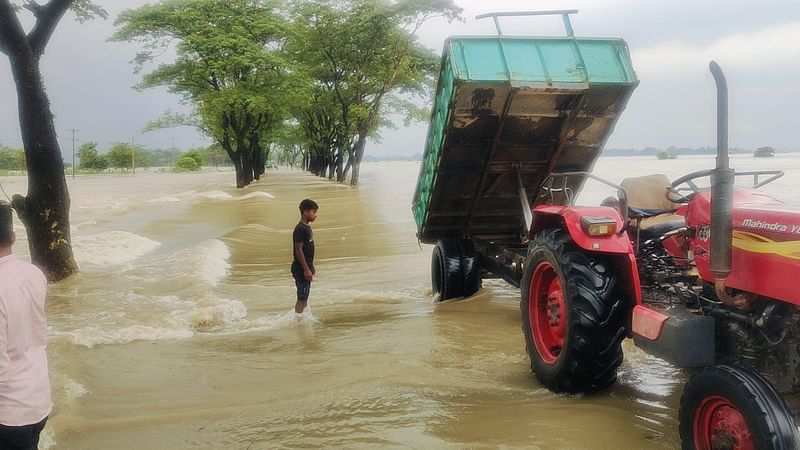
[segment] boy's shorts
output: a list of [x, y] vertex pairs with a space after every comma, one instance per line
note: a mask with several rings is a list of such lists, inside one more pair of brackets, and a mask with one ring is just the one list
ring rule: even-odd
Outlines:
[[297, 301], [307, 302], [310, 294], [311, 281], [306, 280], [303, 272], [301, 268], [301, 270], [292, 270], [292, 274], [295, 280], [297, 291]]

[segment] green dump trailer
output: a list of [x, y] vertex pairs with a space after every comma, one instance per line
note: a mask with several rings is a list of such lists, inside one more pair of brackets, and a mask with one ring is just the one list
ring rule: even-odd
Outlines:
[[[419, 241], [435, 245], [432, 266], [433, 289], [439, 293], [449, 282], [450, 288], [442, 298], [471, 295], [480, 285], [480, 276], [499, 275], [518, 286], [521, 273], [515, 262], [525, 255], [531, 208], [543, 199], [542, 184], [552, 172], [590, 172], [638, 82], [625, 41], [617, 38], [574, 37], [568, 15], [576, 11], [555, 11], [564, 18], [568, 34], [562, 37], [506, 36], [453, 36], [445, 42], [431, 120], [412, 207]], [[586, 177], [572, 176], [560, 192], [566, 198], [580, 190]], [[447, 266], [455, 266], [455, 254], [461, 255], [461, 275], [449, 273]], [[511, 13], [492, 14], [501, 34], [497, 17]]]

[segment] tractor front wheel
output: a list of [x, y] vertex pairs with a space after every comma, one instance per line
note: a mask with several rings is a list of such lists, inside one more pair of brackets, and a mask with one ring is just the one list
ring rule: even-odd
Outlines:
[[616, 288], [617, 281], [609, 259], [603, 255], [585, 252], [576, 247], [567, 233], [561, 230], [552, 230], [539, 233], [531, 243], [521, 289], [521, 313], [527, 352], [531, 361], [531, 368], [540, 382], [554, 392], [589, 393], [603, 389], [614, 382], [623, 357], [621, 342], [624, 337], [624, 315], [623, 300]]
[[681, 440], [683, 450], [708, 450], [717, 449], [746, 450], [788, 450], [798, 448], [797, 429], [787, 406], [783, 399], [765, 379], [753, 371], [744, 368], [731, 366], [717, 366], [703, 369], [691, 376], [685, 387], [681, 400], [679, 415]]

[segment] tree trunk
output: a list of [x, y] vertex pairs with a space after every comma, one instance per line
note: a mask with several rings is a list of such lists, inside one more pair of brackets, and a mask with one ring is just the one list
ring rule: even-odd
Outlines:
[[247, 184], [245, 181], [244, 168], [243, 170], [242, 157], [240, 150], [239, 152], [229, 152], [229, 156], [233, 164], [235, 169], [236, 185], [237, 188], [244, 188]]
[[337, 152], [330, 161], [328, 167], [328, 179], [333, 180], [335, 174], [338, 181], [339, 173], [339, 155], [338, 150]]
[[360, 133], [357, 141], [354, 147], [354, 152], [352, 160], [352, 175], [350, 185], [355, 187], [358, 183], [360, 174], [360, 166], [363, 156], [365, 148], [367, 136], [367, 132], [365, 131]]
[[264, 171], [265, 158], [263, 158], [263, 152], [259, 144], [257, 135], [253, 135], [255, 136], [251, 136], [251, 152], [252, 166], [253, 176], [254, 180], [259, 180]]
[[343, 182], [345, 178], [344, 171], [344, 152], [342, 146], [337, 147], [336, 162], [336, 168], [337, 182]]
[[243, 174], [244, 186], [248, 186], [253, 180], [253, 173], [252, 154], [248, 152], [247, 154], [243, 154], [241, 158], [242, 170]]
[[351, 167], [352, 167], [353, 159], [352, 149], [348, 149], [348, 160], [343, 173], [343, 177], [342, 181], [348, 177]]
[[38, 58], [29, 54], [11, 57], [10, 61], [18, 97], [19, 117], [28, 173], [28, 196], [14, 195], [12, 203], [26, 229], [32, 262], [41, 268], [51, 282], [60, 281], [78, 270], [71, 247], [69, 211], [70, 201], [61, 152], [58, 143], [49, 102], [40, 73]]

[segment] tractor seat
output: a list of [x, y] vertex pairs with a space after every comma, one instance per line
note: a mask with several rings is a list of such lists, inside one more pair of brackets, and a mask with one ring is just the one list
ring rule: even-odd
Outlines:
[[674, 214], [679, 205], [668, 200], [666, 195], [670, 182], [667, 176], [662, 174], [656, 174], [647, 176], [626, 178], [622, 182], [622, 186], [625, 190], [628, 202], [629, 218], [634, 219], [630, 222], [630, 226], [635, 229], [638, 225], [639, 230], [645, 238], [657, 237], [675, 229], [686, 226], [684, 216]]

